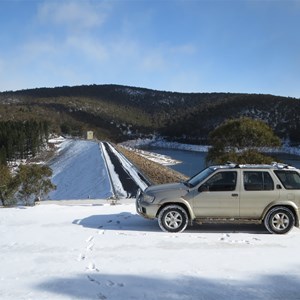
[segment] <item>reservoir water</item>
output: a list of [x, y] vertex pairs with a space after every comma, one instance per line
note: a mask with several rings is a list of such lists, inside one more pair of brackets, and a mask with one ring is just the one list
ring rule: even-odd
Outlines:
[[[169, 167], [184, 174], [188, 176], [191, 176], [197, 173], [206, 167], [206, 158], [207, 152], [199, 152], [183, 150], [170, 149], [154, 147], [143, 147], [145, 150], [168, 156], [182, 162], [180, 163]], [[274, 161], [278, 161], [283, 162], [300, 169], [300, 156], [282, 153], [271, 154], [274, 158]]]

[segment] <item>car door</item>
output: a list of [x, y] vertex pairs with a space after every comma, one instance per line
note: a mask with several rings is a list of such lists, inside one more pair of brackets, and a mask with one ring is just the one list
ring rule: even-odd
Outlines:
[[224, 218], [239, 217], [239, 183], [238, 185], [239, 171], [237, 170], [223, 170], [213, 174], [210, 178], [195, 189], [192, 204], [193, 202], [193, 210], [196, 218], [213, 217], [220, 218]]
[[264, 210], [268, 205], [270, 203], [279, 199], [280, 194], [280, 190], [276, 186], [271, 174], [268, 170], [243, 170], [242, 175], [242, 181], [240, 201], [240, 216], [246, 218], [250, 218], [255, 219], [260, 218]]

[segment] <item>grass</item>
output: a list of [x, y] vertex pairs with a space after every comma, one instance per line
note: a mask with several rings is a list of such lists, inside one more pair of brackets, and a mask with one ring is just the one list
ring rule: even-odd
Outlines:
[[184, 175], [167, 167], [161, 165], [155, 162], [153, 162], [141, 156], [135, 152], [127, 149], [121, 146], [116, 145], [116, 149], [120, 152], [138, 168], [152, 184], [162, 184], [182, 181], [188, 178]]

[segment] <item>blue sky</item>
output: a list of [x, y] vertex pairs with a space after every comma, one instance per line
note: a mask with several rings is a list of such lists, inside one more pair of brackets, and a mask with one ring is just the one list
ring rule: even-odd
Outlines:
[[132, 0], [88, 0], [58, 1], [0, 0], [0, 91], [69, 85], [96, 84], [120, 84], [162, 90], [185, 92], [228, 92], [263, 93], [300, 98], [300, 0]]

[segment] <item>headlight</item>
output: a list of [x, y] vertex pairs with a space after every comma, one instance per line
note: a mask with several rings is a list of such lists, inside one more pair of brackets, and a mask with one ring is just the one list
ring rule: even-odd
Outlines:
[[152, 203], [155, 199], [155, 197], [153, 196], [147, 195], [149, 194], [144, 194], [143, 196], [143, 200], [147, 202]]

